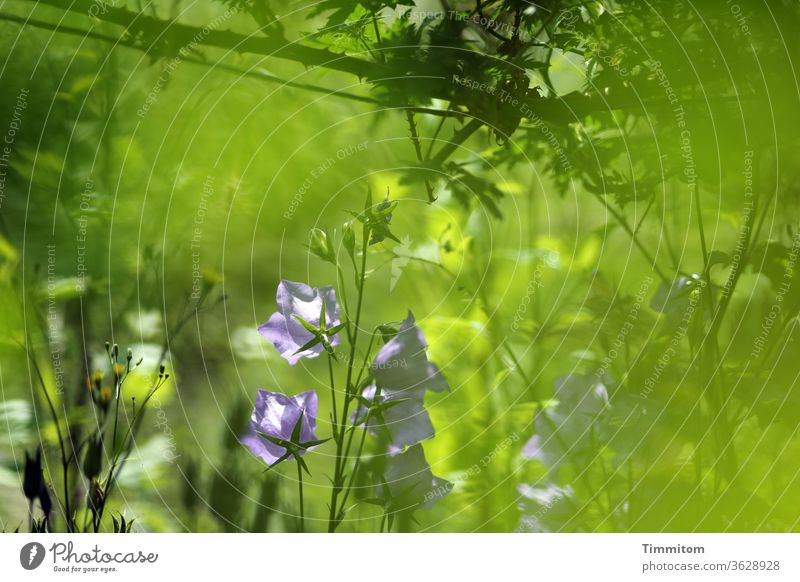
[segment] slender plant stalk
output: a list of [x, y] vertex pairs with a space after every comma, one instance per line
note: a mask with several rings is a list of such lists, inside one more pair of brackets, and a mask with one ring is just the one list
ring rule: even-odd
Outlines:
[[112, 445], [114, 452], [114, 456], [109, 471], [109, 473], [103, 493], [103, 501], [99, 509], [97, 522], [95, 525], [95, 533], [99, 530], [105, 506], [114, 483], [114, 479], [118, 476], [124, 466], [126, 460], [132, 449], [146, 409], [147, 404], [152, 397], [166, 381], [170, 375], [160, 376], [139, 407], [138, 411], [134, 411], [132, 419], [125, 434], [121, 440], [121, 444], [125, 442], [124, 453], [123, 457], [123, 447], [117, 447], [112, 441]]
[[[406, 117], [408, 125], [412, 144], [414, 148], [417, 160], [421, 165], [425, 160], [423, 155], [416, 124], [414, 117], [414, 113], [410, 110], [406, 110]], [[436, 201], [433, 190], [429, 180], [425, 177], [424, 181], [429, 203], [432, 203]]]
[[650, 264], [653, 270], [665, 285], [670, 286], [671, 282], [661, 269], [657, 263], [654, 256], [643, 246], [637, 235], [627, 222], [622, 214], [612, 207], [602, 195], [594, 193], [594, 195], [606, 209], [617, 221], [623, 228], [627, 232], [635, 246]]
[[336, 439], [337, 449], [334, 472], [334, 477], [329, 510], [329, 520], [328, 531], [332, 533], [337, 529], [339, 520], [338, 505], [338, 499], [342, 486], [344, 466], [346, 461], [343, 448], [350, 404], [355, 390], [352, 383], [355, 356], [359, 332], [366, 275], [366, 265], [370, 230], [366, 222], [362, 229], [362, 255], [361, 266], [358, 276], [358, 290], [356, 311], [348, 361], [348, 367], [345, 388], [345, 395], [339, 431], [339, 438]]
[[[63, 435], [61, 429], [59, 419], [54, 405], [50, 396], [40, 368], [35, 359], [26, 346], [22, 346], [35, 370], [44, 394], [47, 405], [55, 426], [58, 440], [62, 465], [63, 477], [63, 484], [65, 520], [68, 533], [73, 533], [73, 527], [71, 513], [69, 482], [69, 470], [70, 462], [66, 452]], [[30, 337], [28, 337], [28, 342], [30, 345]]]
[[[344, 496], [341, 503], [341, 509], [345, 506], [353, 486], [356, 475], [359, 468], [367, 433], [367, 417], [364, 420], [364, 425], [361, 436], [353, 468], [346, 487], [344, 491]], [[381, 387], [376, 385], [376, 391], [373, 400], [373, 404], [379, 403]], [[356, 428], [354, 424], [351, 430], [350, 437], [346, 451], [346, 456], [349, 455], [350, 446], [352, 442], [352, 435]]]
[[[350, 322], [350, 312], [347, 298], [347, 294], [344, 282], [344, 275], [337, 259], [336, 265], [337, 275], [337, 280], [339, 293], [344, 309], [345, 321]], [[344, 327], [348, 338], [348, 342], [352, 343], [352, 332], [349, 323]]]
[[303, 481], [302, 474], [302, 469], [301, 464], [298, 459], [296, 463], [297, 467], [298, 479], [299, 499], [300, 505], [300, 532], [305, 533], [304, 503]]
[[337, 398], [335, 386], [335, 379], [333, 367], [333, 357], [329, 351], [327, 355], [329, 373], [329, 377], [331, 393], [332, 411], [332, 415], [333, 423], [332, 430], [335, 437], [338, 433], [338, 421], [337, 406], [336, 402]]
[[[369, 361], [369, 357], [374, 343], [375, 335], [378, 330], [376, 328], [371, 335], [370, 339], [364, 359], [364, 361], [358, 375], [355, 380], [354, 385], [359, 387], [364, 372]], [[352, 426], [350, 432], [344, 454], [345, 458], [348, 458], [352, 443], [355, 426]], [[358, 457], [355, 462], [358, 463]]]

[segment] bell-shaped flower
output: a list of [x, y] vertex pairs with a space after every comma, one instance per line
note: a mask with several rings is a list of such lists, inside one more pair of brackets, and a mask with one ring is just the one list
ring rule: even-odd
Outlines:
[[415, 394], [424, 396], [425, 391], [442, 392], [448, 388], [447, 382], [435, 364], [429, 362], [426, 351], [427, 344], [420, 328], [416, 326], [413, 314], [410, 310], [398, 333], [379, 350], [373, 362], [372, 371], [375, 381], [381, 388], [383, 394], [389, 397], [409, 398]]
[[256, 396], [256, 402], [247, 431], [239, 441], [248, 448], [252, 454], [271, 466], [283, 460], [295, 458], [294, 452], [299, 455], [323, 442], [315, 436], [318, 399], [316, 391], [309, 391], [290, 397], [281, 393], [259, 390]]
[[416, 444], [398, 455], [387, 457], [383, 476], [384, 482], [382, 495], [386, 498], [389, 511], [401, 511], [422, 508], [428, 509], [434, 505], [437, 500], [445, 496], [452, 490], [453, 484], [446, 480], [435, 476], [425, 458], [422, 445]]
[[377, 393], [377, 387], [373, 384], [364, 389], [361, 396], [361, 403], [355, 414], [357, 424], [366, 424], [366, 428], [374, 437], [386, 440], [389, 455], [394, 455], [409, 447], [434, 436], [435, 432], [421, 394], [409, 394], [406, 399], [397, 394], [391, 394]]
[[303, 283], [282, 280], [278, 286], [277, 295], [278, 309], [258, 330], [261, 335], [270, 341], [280, 353], [292, 366], [302, 358], [313, 358], [318, 356], [326, 349], [339, 344], [339, 338], [336, 334], [341, 327], [335, 291], [331, 286], [313, 288]]
[[555, 394], [558, 404], [537, 412], [534, 422], [535, 434], [525, 445], [522, 452], [523, 457], [540, 461], [551, 470], [568, 461], [575, 462], [585, 461], [592, 453], [597, 440], [604, 437], [605, 423], [601, 421], [601, 417], [608, 409], [608, 392], [606, 386], [593, 377], [573, 374], [557, 379]]

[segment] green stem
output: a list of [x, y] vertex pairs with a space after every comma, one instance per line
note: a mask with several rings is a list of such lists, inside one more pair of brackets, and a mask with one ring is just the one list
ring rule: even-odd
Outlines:
[[[26, 345], [21, 344], [36, 372], [52, 418], [54, 423], [57, 435], [61, 458], [63, 471], [64, 507], [66, 527], [68, 533], [73, 533], [73, 528], [70, 504], [69, 475], [69, 471], [70, 461], [67, 455], [62, 432], [58, 416], [44, 380], [40, 367]], [[28, 345], [31, 345], [31, 340], [29, 336], [27, 338]]]
[[[114, 420], [112, 432], [111, 446], [114, 453], [114, 459], [109, 471], [109, 475], [100, 505], [97, 509], [97, 517], [94, 529], [96, 534], [98, 532], [103, 516], [106, 499], [113, 483], [114, 473], [118, 459], [117, 446], [118, 421], [119, 417], [119, 404], [122, 394], [122, 387], [123, 379], [119, 377], [115, 377], [115, 395], [116, 399], [115, 406]], [[114, 364], [117, 362], [112, 358], [112, 374]]]
[[344, 309], [344, 315], [343, 320], [346, 322], [345, 329], [349, 343], [352, 343], [352, 334], [350, 324], [350, 313], [344, 281], [344, 275], [337, 259], [337, 276], [338, 288]]
[[[347, 485], [344, 491], [344, 496], [341, 503], [343, 509], [351, 492], [360, 462], [366, 440], [368, 419], [365, 418], [360, 441], [353, 468]], [[350, 435], [345, 453], [345, 457], [349, 456], [349, 452], [352, 441], [352, 436], [357, 426], [353, 425]], [[380, 399], [381, 388], [377, 385], [375, 394], [373, 398], [373, 405], [377, 404]]]
[[362, 257], [359, 278], [357, 302], [354, 326], [349, 354], [347, 375], [345, 387], [346, 392], [341, 419], [339, 435], [337, 442], [337, 452], [335, 462], [334, 479], [329, 510], [329, 523], [328, 530], [331, 534], [336, 530], [339, 521], [338, 512], [338, 498], [342, 485], [342, 475], [344, 468], [345, 459], [342, 453], [350, 403], [352, 399], [353, 391], [352, 381], [356, 349], [360, 326], [360, 322], [362, 309], [366, 274], [366, 266], [369, 238], [369, 226], [365, 223], [362, 229]]
[[299, 494], [300, 510], [300, 534], [305, 532], [304, 505], [303, 481], [302, 479], [302, 468], [300, 463], [298, 459], [297, 463], [298, 481]]
[[705, 234], [704, 229], [701, 207], [700, 204], [699, 189], [695, 183], [692, 195], [698, 222], [699, 239], [702, 253], [704, 266], [708, 269], [708, 256], [709, 256]]
[[[369, 356], [372, 349], [377, 328], [372, 333], [364, 359], [364, 362], [354, 383], [356, 387], [360, 385], [361, 379], [369, 361]], [[349, 458], [349, 454], [352, 446], [354, 432], [356, 427], [353, 425], [350, 430], [343, 456], [345, 459]], [[363, 436], [362, 441], [356, 459], [356, 463], [354, 467], [354, 472], [357, 467], [363, 448]], [[341, 502], [343, 507], [348, 495], [345, 495], [345, 499]], [[345, 430], [343, 426], [342, 434], [344, 434]], [[352, 474], [350, 480], [352, 483]]]
[[[125, 435], [122, 439], [120, 448], [116, 446], [112, 440], [112, 444], [114, 455], [112, 462], [110, 466], [109, 473], [103, 493], [103, 502], [100, 507], [98, 513], [98, 518], [95, 527], [95, 534], [99, 529], [104, 510], [105, 505], [108, 499], [114, 483], [114, 478], [118, 476], [131, 452], [135, 441], [135, 437], [139, 429], [148, 403], [152, 397], [166, 381], [168, 375], [158, 378], [156, 383], [144, 399], [137, 412], [133, 415]], [[123, 451], [125, 457], [120, 461]]]
[[[409, 110], [406, 110], [406, 117], [409, 128], [412, 144], [414, 148], [417, 160], [420, 164], [424, 164], [424, 159], [415, 121], [413, 112]], [[433, 189], [427, 177], [424, 181], [428, 197], [428, 202], [432, 203], [436, 201], [436, 197], [434, 196]]]
[[357, 377], [354, 384], [355, 386], [359, 386], [364, 372], [367, 368], [369, 363], [369, 358], [378, 328], [375, 328], [372, 333], [370, 337], [370, 341], [368, 345], [366, 353], [361, 368]]
[[662, 282], [668, 287], [671, 285], [671, 281], [660, 268], [655, 259], [645, 247], [641, 243], [636, 233], [628, 224], [623, 215], [610, 205], [603, 196], [597, 193], [593, 193], [595, 197], [617, 221], [627, 233], [636, 247], [648, 262], [653, 270]]
[[337, 420], [338, 416], [337, 412], [336, 395], [334, 374], [333, 365], [333, 357], [328, 351], [328, 363], [330, 383], [333, 418], [333, 423], [332, 430], [335, 437], [338, 433], [338, 425]]

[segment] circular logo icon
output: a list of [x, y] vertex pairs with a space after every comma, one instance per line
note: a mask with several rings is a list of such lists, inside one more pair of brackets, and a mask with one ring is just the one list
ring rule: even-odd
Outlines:
[[23, 568], [27, 570], [33, 570], [40, 566], [45, 557], [45, 549], [43, 545], [37, 542], [30, 542], [23, 546], [20, 552], [20, 562]]

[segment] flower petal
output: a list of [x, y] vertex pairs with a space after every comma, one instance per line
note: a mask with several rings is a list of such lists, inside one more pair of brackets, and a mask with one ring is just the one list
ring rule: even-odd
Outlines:
[[[325, 347], [320, 343], [298, 353], [297, 350], [311, 341], [315, 337], [294, 316], [298, 316], [308, 323], [316, 327], [320, 326], [320, 314], [323, 298], [325, 299], [326, 319], [326, 327], [332, 327], [339, 324], [339, 311], [334, 288], [329, 286], [316, 289], [302, 283], [283, 280], [278, 284], [277, 297], [278, 311], [271, 316], [268, 321], [259, 328], [259, 332], [274, 344], [279, 353], [293, 365], [303, 358], [313, 358], [319, 356]], [[330, 339], [331, 345], [338, 345], [340, 340], [338, 334]]]
[[268, 320], [258, 328], [259, 333], [265, 338], [271, 342], [282, 356], [288, 360], [290, 364], [295, 364], [300, 355], [295, 356], [294, 354], [301, 345], [297, 344], [289, 332], [286, 319], [282, 313], [276, 312], [270, 316]]
[[429, 508], [435, 501], [448, 493], [452, 488], [452, 484], [433, 475], [431, 469], [426, 460], [422, 446], [417, 444], [400, 454], [387, 459], [384, 477], [397, 509], [410, 509], [414, 507], [422, 507]]
[[422, 393], [426, 390], [440, 392], [447, 389], [448, 385], [437, 366], [428, 361], [426, 352], [427, 346], [422, 332], [414, 323], [413, 313], [409, 310], [407, 318], [403, 323], [398, 334], [383, 346], [375, 357], [372, 368], [376, 381], [387, 393], [412, 392]]
[[300, 410], [304, 410], [300, 436], [301, 442], [307, 442], [317, 440], [315, 433], [318, 408], [318, 397], [316, 391], [311, 390], [297, 395], [293, 397], [293, 404]]
[[[374, 436], [388, 441], [388, 454], [395, 455], [409, 447], [434, 436], [435, 431], [428, 413], [421, 398], [409, 398], [387, 407], [383, 410], [381, 419], [373, 416], [369, 419], [367, 430]], [[362, 396], [371, 402], [374, 398], [376, 386], [371, 385], [362, 392]], [[401, 398], [381, 394], [380, 404], [386, 404]], [[356, 412], [357, 416], [362, 417], [367, 412], [362, 405]]]
[[240, 443], [246, 446], [254, 456], [261, 458], [266, 464], [271, 465], [275, 462], [285, 453], [285, 449], [265, 439], [254, 432], [246, 432], [240, 439]]
[[271, 464], [286, 453], [286, 449], [262, 437], [259, 433], [287, 441], [291, 441], [295, 427], [302, 413], [303, 417], [301, 425], [300, 443], [317, 440], [315, 433], [318, 399], [316, 391], [308, 391], [293, 397], [277, 392], [258, 390], [256, 396], [256, 403], [252, 413], [248, 431], [241, 437], [240, 442], [249, 448], [252, 454]]

